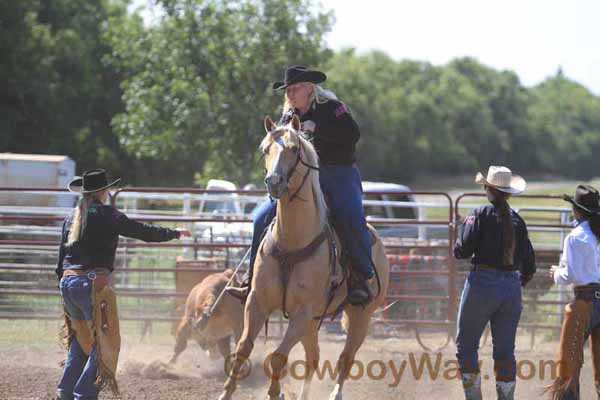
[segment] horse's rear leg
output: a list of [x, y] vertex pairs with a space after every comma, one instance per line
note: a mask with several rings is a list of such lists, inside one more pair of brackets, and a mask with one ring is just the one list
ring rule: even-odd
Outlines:
[[236, 388], [238, 379], [246, 361], [248, 360], [254, 346], [254, 342], [266, 320], [267, 316], [259, 307], [256, 297], [256, 293], [253, 289], [248, 296], [244, 314], [244, 328], [239, 342], [237, 345], [234, 357], [226, 357], [226, 367], [228, 363], [231, 367], [229, 372], [229, 376], [224, 385], [224, 392], [220, 395], [219, 400], [230, 400]]
[[300, 340], [304, 348], [306, 356], [306, 376], [303, 383], [299, 400], [309, 400], [309, 394], [312, 381], [315, 371], [318, 367], [320, 356], [320, 351], [318, 343], [318, 322], [313, 321], [308, 333]]
[[348, 306], [345, 311], [348, 319], [346, 344], [338, 360], [338, 368], [339, 372], [337, 382], [330, 396], [330, 400], [342, 400], [342, 391], [344, 383], [347, 378], [356, 356], [358, 350], [362, 344], [368, 332], [370, 321], [374, 307], [368, 307], [366, 310], [360, 307]]
[[294, 346], [308, 333], [309, 324], [313, 316], [307, 310], [304, 310], [291, 316], [286, 332], [282, 341], [278, 348], [270, 355], [271, 379], [268, 395], [270, 400], [276, 400], [280, 398], [281, 387], [280, 382], [281, 373], [287, 362], [289, 353]]
[[175, 363], [179, 355], [186, 349], [188, 341], [191, 335], [191, 328], [188, 317], [184, 316], [181, 321], [177, 329], [176, 334], [176, 342], [174, 350], [174, 354], [168, 363], [172, 364]]

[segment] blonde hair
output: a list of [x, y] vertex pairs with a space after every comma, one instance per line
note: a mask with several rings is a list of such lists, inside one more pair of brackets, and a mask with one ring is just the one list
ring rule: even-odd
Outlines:
[[79, 200], [74, 213], [70, 232], [68, 238], [67, 245], [71, 245], [78, 241], [82, 236], [85, 230], [87, 223], [87, 216], [90, 205], [95, 201], [103, 202], [109, 189], [105, 189], [95, 192], [83, 194]]
[[[318, 170], [312, 170], [310, 173], [310, 181], [312, 188], [314, 199], [318, 209], [320, 219], [324, 224], [327, 220], [327, 206], [320, 183]], [[301, 144], [304, 148], [307, 160], [305, 161], [310, 165], [315, 166], [319, 166], [319, 159], [316, 151], [312, 143], [310, 142], [301, 135], [296, 133]]]
[[[327, 102], [331, 100], [338, 100], [338, 99], [335, 93], [320, 86], [315, 84], [307, 82], [303, 84], [307, 84], [312, 87], [312, 91], [310, 97], [309, 102], [313, 108], [316, 107], [316, 104], [322, 104]], [[290, 102], [286, 92], [284, 95], [283, 111], [285, 112], [291, 108]]]

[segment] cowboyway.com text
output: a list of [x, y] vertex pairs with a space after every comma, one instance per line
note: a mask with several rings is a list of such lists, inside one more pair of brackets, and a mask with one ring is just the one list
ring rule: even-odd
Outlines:
[[[387, 382], [390, 387], [395, 387], [399, 385], [405, 380], [413, 380], [418, 381], [422, 379], [439, 380], [460, 380], [460, 374], [459, 365], [456, 359], [444, 360], [443, 355], [439, 353], [431, 354], [427, 353], [419, 354], [409, 353], [406, 358], [398, 360], [382, 360], [378, 359], [367, 361], [355, 360], [352, 364], [348, 378], [353, 380], [368, 379]], [[517, 378], [524, 381], [536, 379], [544, 380], [549, 379], [554, 380], [557, 376], [558, 361], [535, 360], [517, 360]], [[337, 362], [333, 362], [329, 360], [321, 360], [314, 370], [313, 379], [336, 381], [340, 369]], [[293, 379], [304, 380], [309, 372], [307, 361], [303, 360], [295, 360], [288, 363], [280, 374], [280, 380], [289, 375]], [[253, 367], [251, 360], [245, 360], [236, 375], [238, 379], [243, 379], [251, 374]], [[272, 376], [271, 359], [276, 355], [271, 355], [262, 362], [261, 368], [267, 377]], [[225, 361], [225, 369], [226, 375], [230, 373], [236, 356], [232, 353]], [[493, 379], [493, 375], [485, 374], [484, 362], [480, 360], [479, 367], [484, 380]]]

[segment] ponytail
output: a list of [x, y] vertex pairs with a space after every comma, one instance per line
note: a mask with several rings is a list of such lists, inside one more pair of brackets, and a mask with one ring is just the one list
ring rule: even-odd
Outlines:
[[512, 214], [510, 206], [507, 201], [510, 196], [510, 194], [500, 191], [492, 187], [487, 187], [489, 195], [488, 197], [492, 203], [496, 208], [498, 212], [498, 221], [501, 226], [503, 239], [502, 263], [507, 266], [515, 264], [514, 263], [515, 246], [516, 248], [514, 226], [512, 220]]
[[592, 214], [589, 219], [590, 226], [592, 231], [598, 240], [600, 241], [600, 215], [596, 214]]
[[498, 215], [499, 221], [501, 225], [503, 234], [503, 265], [514, 265], [515, 241], [515, 237], [514, 226], [512, 222], [512, 215], [510, 207], [508, 203], [505, 201], [497, 206], [499, 212]]
[[67, 245], [72, 245], [76, 242], [83, 236], [87, 222], [88, 209], [94, 201], [98, 201], [102, 202], [106, 192], [106, 190], [96, 192], [83, 194], [79, 200], [74, 213], [71, 227], [68, 238]]

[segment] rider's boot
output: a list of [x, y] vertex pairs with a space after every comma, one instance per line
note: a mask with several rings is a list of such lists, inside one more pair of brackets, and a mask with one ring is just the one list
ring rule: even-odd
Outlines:
[[244, 304], [250, 291], [250, 286], [252, 281], [253, 273], [253, 264], [251, 264], [247, 273], [239, 287], [230, 287], [232, 286], [226, 288], [226, 292], [239, 300]]
[[352, 305], [358, 306], [359, 305], [364, 306], [368, 304], [373, 300], [373, 296], [369, 284], [369, 280], [362, 272], [356, 271], [353, 275], [348, 281], [348, 302]]

